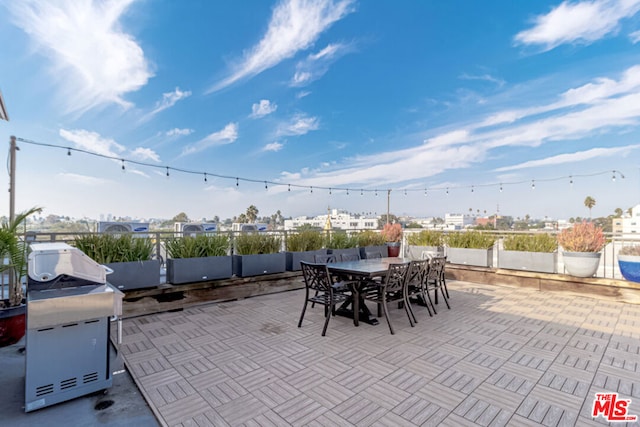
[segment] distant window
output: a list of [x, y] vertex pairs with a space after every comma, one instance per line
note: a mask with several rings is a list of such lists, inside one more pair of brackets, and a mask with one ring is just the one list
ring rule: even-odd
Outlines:
[[356, 228], [358, 225], [358, 223], [356, 222], [350, 222], [350, 227]]

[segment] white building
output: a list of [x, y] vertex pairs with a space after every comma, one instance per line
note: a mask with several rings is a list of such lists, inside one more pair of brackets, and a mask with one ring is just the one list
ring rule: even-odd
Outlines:
[[461, 229], [470, 226], [474, 225], [476, 219], [471, 215], [454, 213], [454, 214], [445, 213], [445, 225], [449, 227], [446, 228], [454, 227], [456, 229]]
[[354, 230], [372, 229], [374, 230], [378, 228], [378, 219], [376, 218], [361, 216], [353, 216], [346, 212], [333, 209], [326, 214], [313, 217], [302, 216], [284, 221], [284, 230], [294, 230], [301, 226], [307, 225], [321, 229], [324, 229], [328, 217], [331, 224], [334, 229]]
[[622, 230], [623, 234], [640, 234], [640, 204], [631, 209], [631, 215], [627, 214], [622, 217]]

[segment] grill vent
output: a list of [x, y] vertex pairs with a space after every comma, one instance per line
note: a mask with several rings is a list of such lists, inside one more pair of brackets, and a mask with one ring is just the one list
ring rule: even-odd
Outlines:
[[36, 388], [36, 396], [41, 396], [53, 393], [53, 384], [49, 384], [47, 385], [41, 386]]
[[77, 385], [77, 378], [71, 378], [61, 381], [60, 386], [60, 387], [62, 390], [74, 387]]
[[98, 380], [98, 373], [96, 372], [92, 372], [94, 373], [86, 374], [83, 377], [83, 383], [88, 383], [93, 382]]

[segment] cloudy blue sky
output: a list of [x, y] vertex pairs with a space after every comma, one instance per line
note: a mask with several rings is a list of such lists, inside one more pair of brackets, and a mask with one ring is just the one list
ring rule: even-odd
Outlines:
[[[138, 217], [171, 217], [184, 210], [192, 219], [236, 216], [253, 203], [266, 216], [280, 209], [285, 216], [323, 214], [328, 206], [358, 212], [386, 213], [389, 188], [392, 213], [441, 217], [447, 212], [487, 211], [522, 216], [564, 218], [589, 215], [583, 204], [586, 195], [596, 199], [593, 216], [610, 214], [617, 206], [625, 209], [640, 202], [640, 0], [542, 1], [533, 2], [452, 0], [391, 2], [344, 0], [220, 1], [118, 0], [0, 1], [0, 85], [10, 121], [0, 121], [0, 139], [8, 143], [10, 134], [29, 141], [75, 149], [69, 150], [19, 142], [16, 201], [18, 210], [43, 205], [45, 213], [97, 218], [102, 214]], [[1, 214], [8, 214], [7, 203], [1, 203]], [[117, 159], [87, 155], [77, 149]]]

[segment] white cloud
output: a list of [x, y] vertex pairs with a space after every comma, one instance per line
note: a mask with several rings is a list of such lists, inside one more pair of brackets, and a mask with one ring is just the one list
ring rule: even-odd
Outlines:
[[459, 78], [465, 80], [474, 80], [487, 81], [495, 84], [501, 87], [505, 84], [505, 81], [501, 79], [492, 76], [488, 74], [476, 75], [471, 75], [464, 73], [466, 74], [462, 74]]
[[547, 14], [538, 16], [534, 19], [535, 24], [532, 28], [518, 33], [515, 37], [516, 42], [527, 45], [541, 45], [544, 50], [550, 50], [562, 44], [569, 43], [578, 43], [589, 44], [617, 31], [621, 20], [635, 15], [640, 9], [640, 0], [592, 0], [588, 1], [571, 2], [565, 1], [553, 9]]
[[179, 101], [188, 97], [191, 95], [191, 91], [182, 91], [177, 87], [173, 92], [163, 93], [162, 99], [156, 103], [154, 109], [144, 116], [143, 119], [144, 120], [148, 119], [162, 111], [167, 109], [175, 105]]
[[295, 94], [297, 99], [301, 99], [311, 94], [311, 91], [301, 91]]
[[160, 162], [160, 158], [158, 154], [154, 150], [147, 148], [138, 147], [131, 152], [133, 158], [143, 161], [150, 160], [156, 162]]
[[338, 21], [353, 11], [352, 0], [284, 0], [275, 7], [266, 33], [257, 45], [244, 52], [243, 57], [235, 68], [231, 75], [210, 88], [208, 92], [214, 92], [243, 79], [252, 77], [278, 64], [283, 60], [293, 57], [298, 51], [307, 49], [316, 41], [318, 37], [334, 23]]
[[610, 148], [593, 148], [585, 151], [563, 154], [558, 155], [542, 159], [529, 161], [514, 165], [495, 169], [496, 172], [500, 172], [516, 170], [520, 169], [538, 167], [568, 163], [578, 162], [595, 158], [599, 158], [613, 156], [626, 155], [631, 151], [640, 148], [640, 145], [631, 145], [627, 146]]
[[72, 173], [59, 173], [58, 175], [62, 178], [66, 180], [71, 181], [75, 184], [80, 184], [90, 186], [100, 185], [105, 184], [111, 182], [108, 180], [91, 176], [84, 175]]
[[275, 152], [279, 151], [283, 148], [283, 144], [278, 142], [274, 142], [267, 144], [263, 147], [263, 151], [271, 151]]
[[187, 136], [193, 133], [195, 131], [192, 129], [185, 128], [181, 129], [179, 128], [175, 128], [165, 132], [166, 136], [172, 137], [173, 136]]
[[352, 46], [344, 44], [330, 44], [319, 52], [314, 54], [310, 54], [308, 57], [301, 61], [296, 66], [296, 71], [290, 83], [291, 87], [299, 87], [304, 86], [322, 77], [328, 70], [330, 65], [345, 54], [352, 50]]
[[229, 144], [237, 140], [238, 136], [238, 123], [229, 123], [220, 131], [209, 134], [208, 136], [193, 144], [184, 148], [182, 155], [187, 155], [202, 151], [210, 147]]
[[115, 103], [127, 108], [132, 105], [123, 98], [127, 93], [136, 91], [145, 85], [153, 74], [142, 49], [132, 36], [123, 31], [120, 20], [134, 0], [87, 1], [65, 0], [53, 2], [43, 2], [32, 0], [6, 3], [16, 24], [30, 36], [34, 44], [50, 57], [53, 64], [51, 71], [58, 82], [60, 102], [66, 113], [84, 112], [94, 107], [111, 103]]
[[310, 117], [303, 114], [295, 115], [290, 122], [285, 124], [281, 125], [277, 133], [280, 136], [284, 136], [303, 135], [311, 131], [319, 129], [319, 121], [317, 117]]
[[66, 140], [74, 143], [76, 148], [109, 157], [121, 157], [121, 153], [125, 151], [125, 147], [110, 139], [101, 137], [98, 133], [80, 129], [74, 130], [59, 129], [59, 135]]
[[640, 29], [639, 31], [635, 31], [629, 34], [629, 37], [632, 43], [635, 44], [639, 42], [640, 42]]
[[272, 103], [268, 100], [264, 99], [259, 101], [259, 103], [254, 103], [252, 106], [252, 112], [249, 117], [254, 118], [260, 118], [270, 114], [276, 111], [277, 105]]

